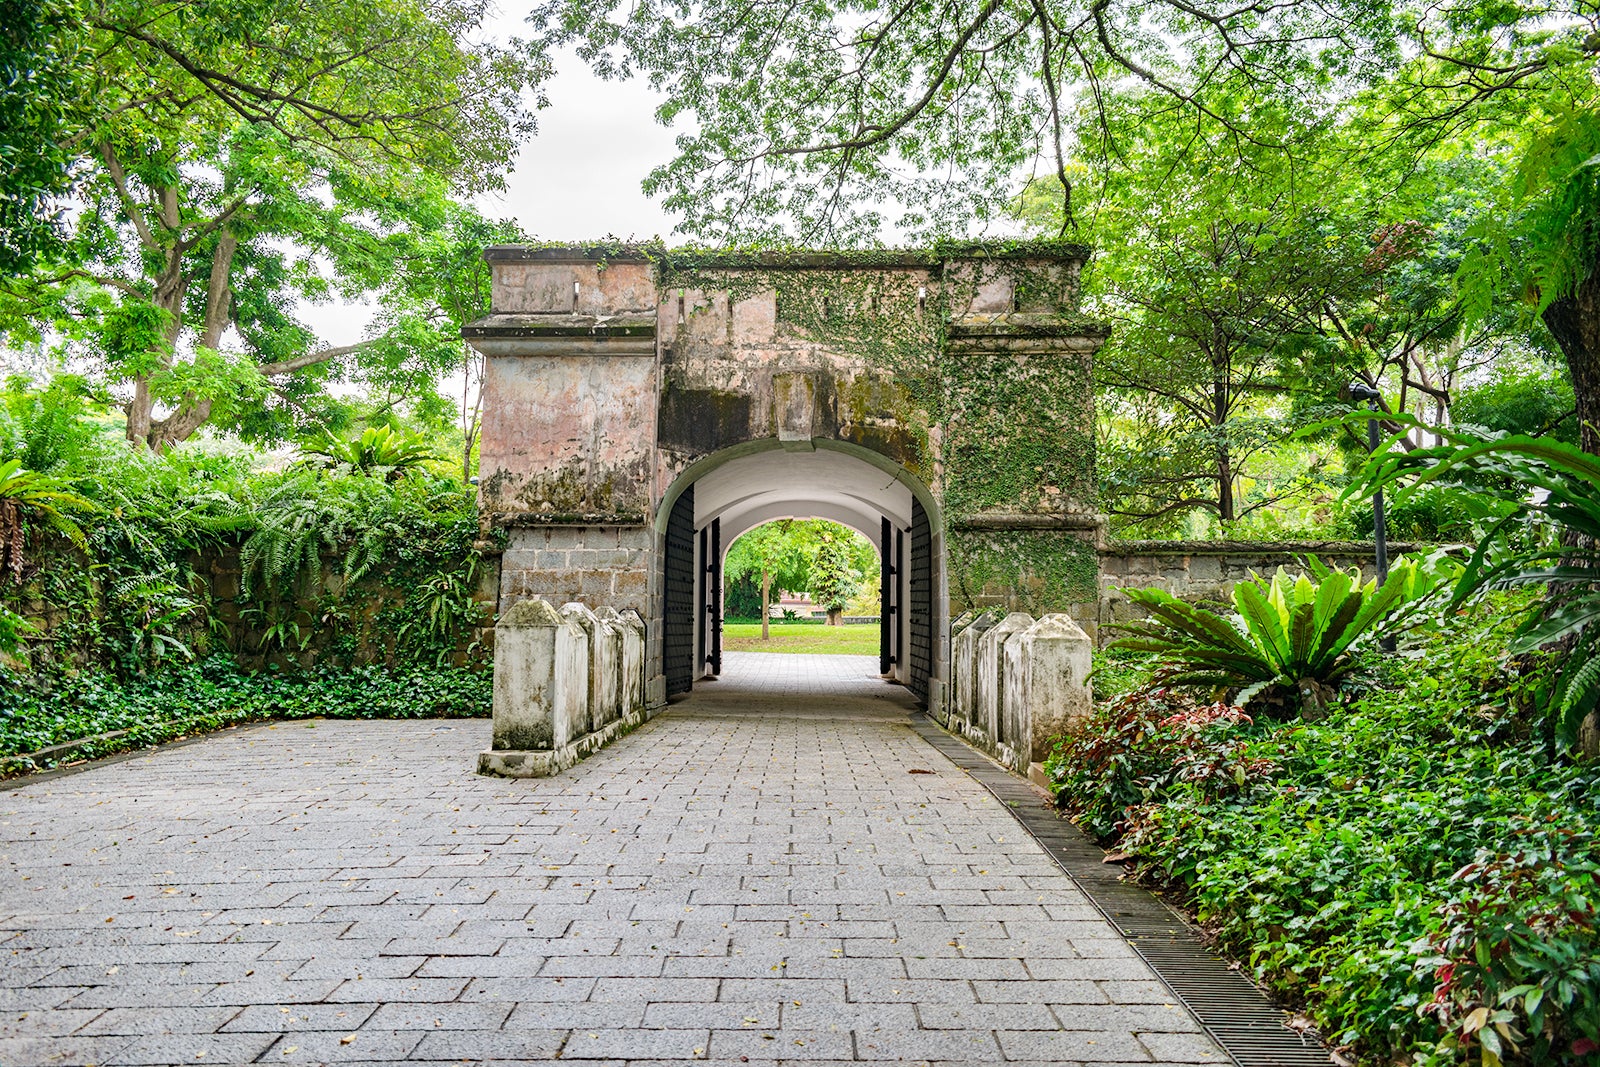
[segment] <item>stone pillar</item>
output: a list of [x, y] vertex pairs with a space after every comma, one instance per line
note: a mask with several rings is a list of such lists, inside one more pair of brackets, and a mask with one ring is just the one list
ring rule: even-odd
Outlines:
[[478, 506], [486, 529], [504, 530], [507, 543], [501, 559], [500, 610], [528, 597], [651, 614], [650, 579], [657, 551], [650, 513], [656, 465], [657, 380], [657, 285], [654, 264], [642, 253], [592, 247], [542, 248], [495, 246], [484, 253], [492, 269], [491, 314], [462, 328], [463, 337], [486, 356]]
[[[1018, 747], [1018, 735], [1006, 731], [1002, 713], [1007, 681], [1005, 677], [1005, 649], [1014, 637], [1034, 624], [1034, 617], [1025, 613], [1015, 612], [1009, 614], [981, 635], [977, 643], [977, 700], [972, 722], [986, 735], [989, 744], [997, 749], [1003, 743]], [[1019, 745], [1024, 749], [1029, 746], [1024, 742]]]
[[976, 719], [978, 706], [978, 641], [999, 619], [994, 613], [986, 612], [974, 618], [952, 642], [952, 658], [951, 667], [953, 694], [951, 715], [969, 723]]
[[1092, 640], [1067, 614], [1049, 614], [1007, 642], [1006, 654], [1007, 679], [1003, 712], [1011, 729], [1016, 729], [1015, 747], [1024, 763], [1038, 763], [1048, 757], [1051, 741], [1093, 712], [1092, 692], [1088, 676], [1092, 668]]
[[586, 675], [582, 695], [582, 707], [576, 720], [575, 736], [591, 732], [601, 724], [597, 720], [600, 707], [600, 689], [603, 683], [604, 666], [601, 659], [604, 653], [603, 638], [596, 615], [585, 604], [570, 602], [562, 605], [559, 611], [562, 618], [571, 622], [583, 630], [588, 654]]
[[596, 612], [596, 646], [600, 653], [594, 657], [597, 684], [593, 689], [592, 720], [597, 729], [618, 720], [622, 713], [621, 703], [623, 659], [623, 635], [620, 613], [607, 605]]
[[492, 748], [480, 754], [479, 772], [516, 777], [544, 776], [562, 768], [564, 755], [585, 731], [589, 650], [584, 630], [570, 619], [565, 619], [547, 602], [533, 598], [519, 602], [501, 616], [496, 627], [493, 696]]
[[646, 685], [645, 626], [638, 612], [627, 610], [619, 613], [622, 638], [620, 689], [621, 714], [625, 717], [644, 712], [647, 704]]
[[1096, 513], [1093, 356], [1110, 332], [1107, 324], [1083, 317], [1079, 309], [1081, 257], [999, 256], [954, 257], [948, 266], [951, 308], [945, 363], [947, 414], [942, 437], [942, 476], [952, 613], [967, 609], [1041, 613], [1075, 611], [1091, 622], [1097, 599], [1098, 543], [1103, 535], [1103, 518]]

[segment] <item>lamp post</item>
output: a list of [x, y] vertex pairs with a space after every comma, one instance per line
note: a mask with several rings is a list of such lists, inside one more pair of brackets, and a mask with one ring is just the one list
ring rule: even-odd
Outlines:
[[[1382, 489], [1378, 488], [1373, 497], [1375, 553], [1378, 587], [1382, 587], [1386, 582], [1388, 575], [1388, 566], [1384, 502]], [[1367, 419], [1369, 454], [1376, 454], [1379, 444], [1379, 429], [1377, 416], [1381, 394], [1375, 389], [1361, 382], [1354, 382], [1348, 387], [1352, 400], [1369, 402], [1369, 407], [1374, 417]], [[1396, 640], [1392, 636], [1380, 638], [1379, 648], [1385, 652], [1395, 652]]]
[[[1375, 551], [1378, 585], [1382, 586], [1386, 582], [1388, 571], [1385, 512], [1383, 494], [1381, 488], [1373, 496]], [[1381, 393], [1362, 382], [1354, 382], [1348, 387], [1352, 400], [1369, 402], [1370, 410], [1377, 415]], [[1369, 454], [1375, 454], [1379, 445], [1379, 429], [1377, 417], [1373, 417], [1367, 421]]]

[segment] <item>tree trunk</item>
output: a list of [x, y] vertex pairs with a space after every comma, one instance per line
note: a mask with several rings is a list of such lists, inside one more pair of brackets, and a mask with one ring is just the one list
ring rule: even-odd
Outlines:
[[842, 625], [842, 609], [837, 609], [831, 608], [827, 610], [827, 625], [832, 626], [838, 626]]
[[1577, 414], [1580, 424], [1580, 447], [1592, 454], [1600, 454], [1600, 267], [1596, 267], [1578, 286], [1573, 293], [1553, 301], [1543, 313], [1543, 320], [1565, 356], [1574, 387]]
[[1230, 522], [1237, 517], [1232, 488], [1233, 472], [1231, 454], [1225, 435], [1230, 406], [1227, 360], [1213, 354], [1212, 362], [1214, 375], [1212, 386], [1212, 429], [1217, 433], [1216, 460], [1218, 491], [1218, 516], [1224, 522]]
[[770, 640], [770, 601], [769, 597], [770, 591], [771, 575], [769, 571], [763, 570], [761, 588], [762, 614], [762, 628], [761, 637], [763, 641]]
[[[1544, 311], [1543, 320], [1565, 356], [1574, 388], [1577, 416], [1580, 424], [1579, 441], [1581, 449], [1591, 454], [1600, 454], [1600, 266], [1596, 266], [1571, 294], [1553, 301]], [[1600, 712], [1591, 712], [1579, 727], [1579, 749], [1587, 757], [1600, 756]]]

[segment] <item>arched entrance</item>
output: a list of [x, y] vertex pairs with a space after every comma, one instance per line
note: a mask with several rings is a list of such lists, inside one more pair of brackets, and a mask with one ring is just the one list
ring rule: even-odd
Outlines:
[[874, 544], [880, 560], [879, 673], [908, 687], [920, 704], [927, 704], [930, 679], [937, 677], [938, 621], [944, 614], [942, 539], [936, 501], [917, 477], [887, 458], [850, 443], [817, 441], [807, 449], [785, 448], [775, 441], [722, 450], [690, 466], [670, 487], [658, 512], [658, 530], [662, 538], [663, 668], [669, 697], [690, 691], [695, 680], [721, 671], [722, 559], [738, 536], [762, 523], [781, 518], [825, 518], [859, 531]]
[[645, 701], [654, 711], [716, 662], [715, 567], [740, 526], [785, 513], [843, 520], [875, 539], [893, 570], [880, 650], [883, 666], [938, 714], [948, 677], [944, 636], [965, 612], [1066, 611], [1091, 619], [1098, 591], [1091, 358], [1110, 328], [1078, 313], [1078, 279], [1087, 249], [1048, 242], [890, 252], [718, 252], [610, 245], [490, 248], [494, 310], [462, 331], [485, 356], [479, 506], [486, 550], [501, 547], [499, 610], [532, 598], [639, 617], [644, 634]]

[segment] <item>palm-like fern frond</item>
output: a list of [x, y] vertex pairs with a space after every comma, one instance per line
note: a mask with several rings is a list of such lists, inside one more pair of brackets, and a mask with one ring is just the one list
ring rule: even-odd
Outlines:
[[1237, 614], [1230, 619], [1182, 601], [1160, 589], [1126, 589], [1123, 593], [1150, 612], [1151, 618], [1117, 627], [1131, 634], [1112, 643], [1112, 648], [1158, 655], [1172, 670], [1164, 678], [1171, 683], [1241, 690], [1237, 698], [1243, 703], [1275, 688], [1294, 694], [1306, 680], [1324, 687], [1348, 675], [1356, 663], [1352, 650], [1357, 643], [1378, 633], [1399, 608], [1428, 594], [1434, 585], [1429, 569], [1413, 561], [1401, 560], [1380, 589], [1373, 580], [1363, 584], [1358, 570], [1337, 571], [1315, 562], [1309, 575], [1290, 575], [1280, 568], [1270, 581], [1255, 576], [1234, 586], [1232, 597]]

